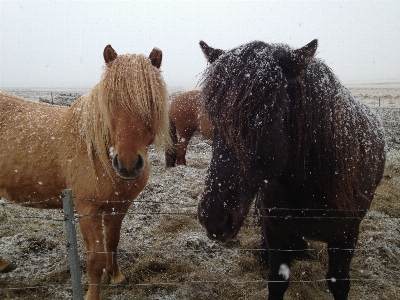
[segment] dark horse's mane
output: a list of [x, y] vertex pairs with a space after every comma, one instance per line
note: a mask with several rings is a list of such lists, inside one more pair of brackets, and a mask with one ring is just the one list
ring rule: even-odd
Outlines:
[[291, 50], [287, 45], [266, 43], [255, 41], [224, 53], [212, 64], [207, 69], [203, 75], [202, 84], [206, 109], [216, 127], [220, 130], [231, 150], [235, 152], [238, 158], [251, 155], [257, 144], [263, 142], [259, 138], [264, 127], [285, 112], [291, 153], [290, 167], [305, 179], [309, 178], [318, 183], [314, 188], [318, 188], [332, 205], [340, 209], [358, 209], [351, 204], [356, 193], [367, 201], [371, 200], [373, 195], [363, 195], [363, 191], [355, 190], [354, 185], [359, 175], [358, 165], [361, 160], [369, 160], [373, 154], [368, 143], [365, 145], [368, 136], [377, 136], [370, 131], [378, 126], [369, 126], [369, 122], [376, 124], [378, 118], [368, 107], [354, 98], [322, 60], [313, 58], [305, 72], [297, 79], [287, 80], [281, 68], [283, 62], [278, 59]]

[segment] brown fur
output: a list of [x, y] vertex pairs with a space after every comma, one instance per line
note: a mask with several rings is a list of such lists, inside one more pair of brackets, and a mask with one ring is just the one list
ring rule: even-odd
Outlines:
[[5, 259], [0, 256], [0, 273], [6, 273], [11, 271], [15, 269], [16, 267], [13, 263]]
[[[183, 93], [178, 96], [172, 101], [170, 109], [170, 124], [171, 138], [176, 141], [172, 149], [166, 152], [166, 167], [173, 167], [176, 165], [186, 165], [186, 161], [185, 157], [188, 145], [194, 133], [198, 130], [202, 135], [202, 136], [208, 139], [212, 139], [212, 125], [204, 109], [204, 104], [201, 91], [196, 90]], [[176, 137], [178, 133], [179, 138]]]
[[[72, 189], [75, 207], [79, 215], [95, 215], [81, 218], [79, 224], [87, 251], [87, 270], [89, 277], [89, 288], [86, 299], [99, 299], [99, 284], [104, 268], [113, 283], [125, 283], [125, 277], [120, 273], [116, 255], [122, 221], [131, 203], [117, 201], [136, 198], [146, 185], [149, 175], [148, 148], [153, 142], [160, 146], [169, 147], [167, 94], [166, 87], [160, 72], [149, 59], [141, 55], [109, 55], [114, 52], [107, 46], [104, 52], [104, 56], [107, 66], [100, 82], [86, 95], [78, 99], [70, 108], [32, 102], [4, 93], [0, 93], [0, 146], [0, 196], [23, 205], [40, 208], [61, 208], [62, 204], [59, 198], [49, 201], [39, 202], [60, 195], [61, 190], [67, 188]], [[129, 172], [127, 176], [130, 180], [122, 179], [127, 170], [135, 170], [135, 179]], [[111, 161], [116, 163], [120, 169], [113, 168]], [[111, 158], [110, 147], [114, 147], [114, 154]], [[95, 199], [96, 202], [83, 200], [81, 198]]]

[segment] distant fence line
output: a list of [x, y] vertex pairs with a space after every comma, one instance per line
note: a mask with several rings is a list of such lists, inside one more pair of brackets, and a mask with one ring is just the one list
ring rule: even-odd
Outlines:
[[[82, 285], [81, 281], [78, 251], [75, 225], [79, 219], [88, 216], [99, 216], [108, 214], [92, 214], [82, 215], [78, 214], [74, 211], [73, 204], [74, 199], [80, 201], [103, 202], [105, 201], [109, 203], [118, 202], [129, 202], [133, 203], [179, 205], [185, 208], [196, 207], [198, 205], [187, 205], [178, 202], [135, 200], [123, 200], [119, 201], [111, 200], [106, 200], [100, 201], [93, 199], [73, 197], [71, 190], [63, 190], [60, 196], [53, 197], [37, 202], [26, 202], [22, 203], [8, 202], [0, 200], [0, 204], [3, 208], [3, 217], [6, 219], [15, 219], [20, 218], [49, 220], [65, 223], [66, 235], [72, 286], [72, 288], [66, 284], [53, 284], [37, 286], [2, 288], [2, 290], [16, 290], [37, 289], [49, 287], [57, 287], [61, 286], [72, 289], [73, 299], [83, 299]], [[6, 206], [13, 205], [27, 205], [48, 202], [61, 197], [63, 201], [63, 211], [64, 215], [59, 218], [34, 216], [14, 215], [8, 215], [5, 210]], [[189, 253], [214, 252], [218, 253], [222, 252], [226, 253], [245, 252], [258, 252], [267, 250], [260, 248], [228, 248], [220, 249], [209, 248], [205, 249], [166, 249], [162, 250], [146, 249], [139, 249], [128, 252], [124, 251], [123, 254], [137, 254], [138, 252], [157, 253]], [[125, 284], [124, 287], [140, 286], [198, 284], [243, 284], [256, 283], [267, 284], [267, 280], [241, 281], [217, 280], [219, 281], [187, 281]], [[183, 215], [196, 217], [198, 213], [180, 212], [129, 212], [124, 215]], [[336, 209], [298, 209], [270, 207], [272, 208], [262, 208], [271, 211], [314, 211], [339, 212], [344, 210]], [[317, 247], [300, 250], [274, 249], [268, 249], [268, 251], [286, 251], [290, 252], [301, 251], [317, 251], [336, 250], [339, 248]], [[379, 247], [367, 247], [351, 249], [340, 249], [351, 251], [371, 251], [394, 250], [388, 247], [383, 246]], [[351, 278], [350, 281], [382, 282], [392, 283], [394, 280], [379, 278]], [[263, 217], [284, 218], [314, 218], [319, 219], [330, 218], [358, 218], [347, 216], [339, 217], [317, 216], [309, 217], [301, 216], [297, 217], [287, 216], [265, 216]], [[400, 208], [381, 208], [373, 210], [366, 210], [370, 213], [400, 212]], [[366, 216], [361, 219], [396, 219], [400, 218], [400, 214], [392, 216]], [[312, 283], [325, 282], [328, 280], [324, 278], [323, 279], [307, 280], [294, 280], [290, 283]], [[114, 252], [100, 252], [86, 251], [87, 252], [103, 254]], [[117, 286], [112, 284], [99, 284], [99, 286]], [[110, 215], [116, 215], [120, 213], [111, 213]], [[264, 218], [259, 215], [254, 218]], [[364, 210], [352, 210], [355, 211], [366, 211]]]

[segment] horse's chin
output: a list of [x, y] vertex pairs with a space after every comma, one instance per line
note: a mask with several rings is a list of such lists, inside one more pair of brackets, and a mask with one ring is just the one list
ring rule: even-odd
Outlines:
[[125, 180], [136, 180], [140, 178], [142, 176], [143, 172], [144, 171], [136, 172], [134, 173], [129, 175], [121, 174], [120, 172], [116, 171], [118, 176], [122, 179]]
[[207, 230], [207, 234], [208, 238], [214, 241], [223, 242], [221, 243], [226, 243], [235, 238], [237, 235], [240, 229], [240, 226], [237, 230], [233, 231], [229, 231], [218, 233], [214, 233]]
[[207, 232], [207, 236], [210, 240], [220, 242], [225, 244], [226, 243], [235, 238], [237, 234], [237, 231], [236, 233], [231, 235], [232, 234], [228, 234], [222, 233], [224, 234], [218, 234], [218, 235], [214, 233]]

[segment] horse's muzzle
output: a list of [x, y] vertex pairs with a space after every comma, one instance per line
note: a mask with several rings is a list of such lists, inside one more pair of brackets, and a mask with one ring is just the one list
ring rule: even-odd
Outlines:
[[117, 153], [112, 160], [112, 164], [118, 175], [123, 179], [129, 180], [138, 179], [141, 175], [144, 169], [145, 163], [143, 157], [139, 154], [138, 154], [136, 162], [127, 166], [123, 162], [119, 160], [119, 156]]
[[234, 238], [237, 234], [241, 226], [235, 226], [234, 218], [232, 213], [227, 211], [223, 213], [219, 214], [219, 216], [213, 216], [212, 212], [203, 209], [199, 202], [198, 209], [198, 218], [201, 225], [206, 229], [207, 235], [209, 239], [219, 241], [225, 243]]

